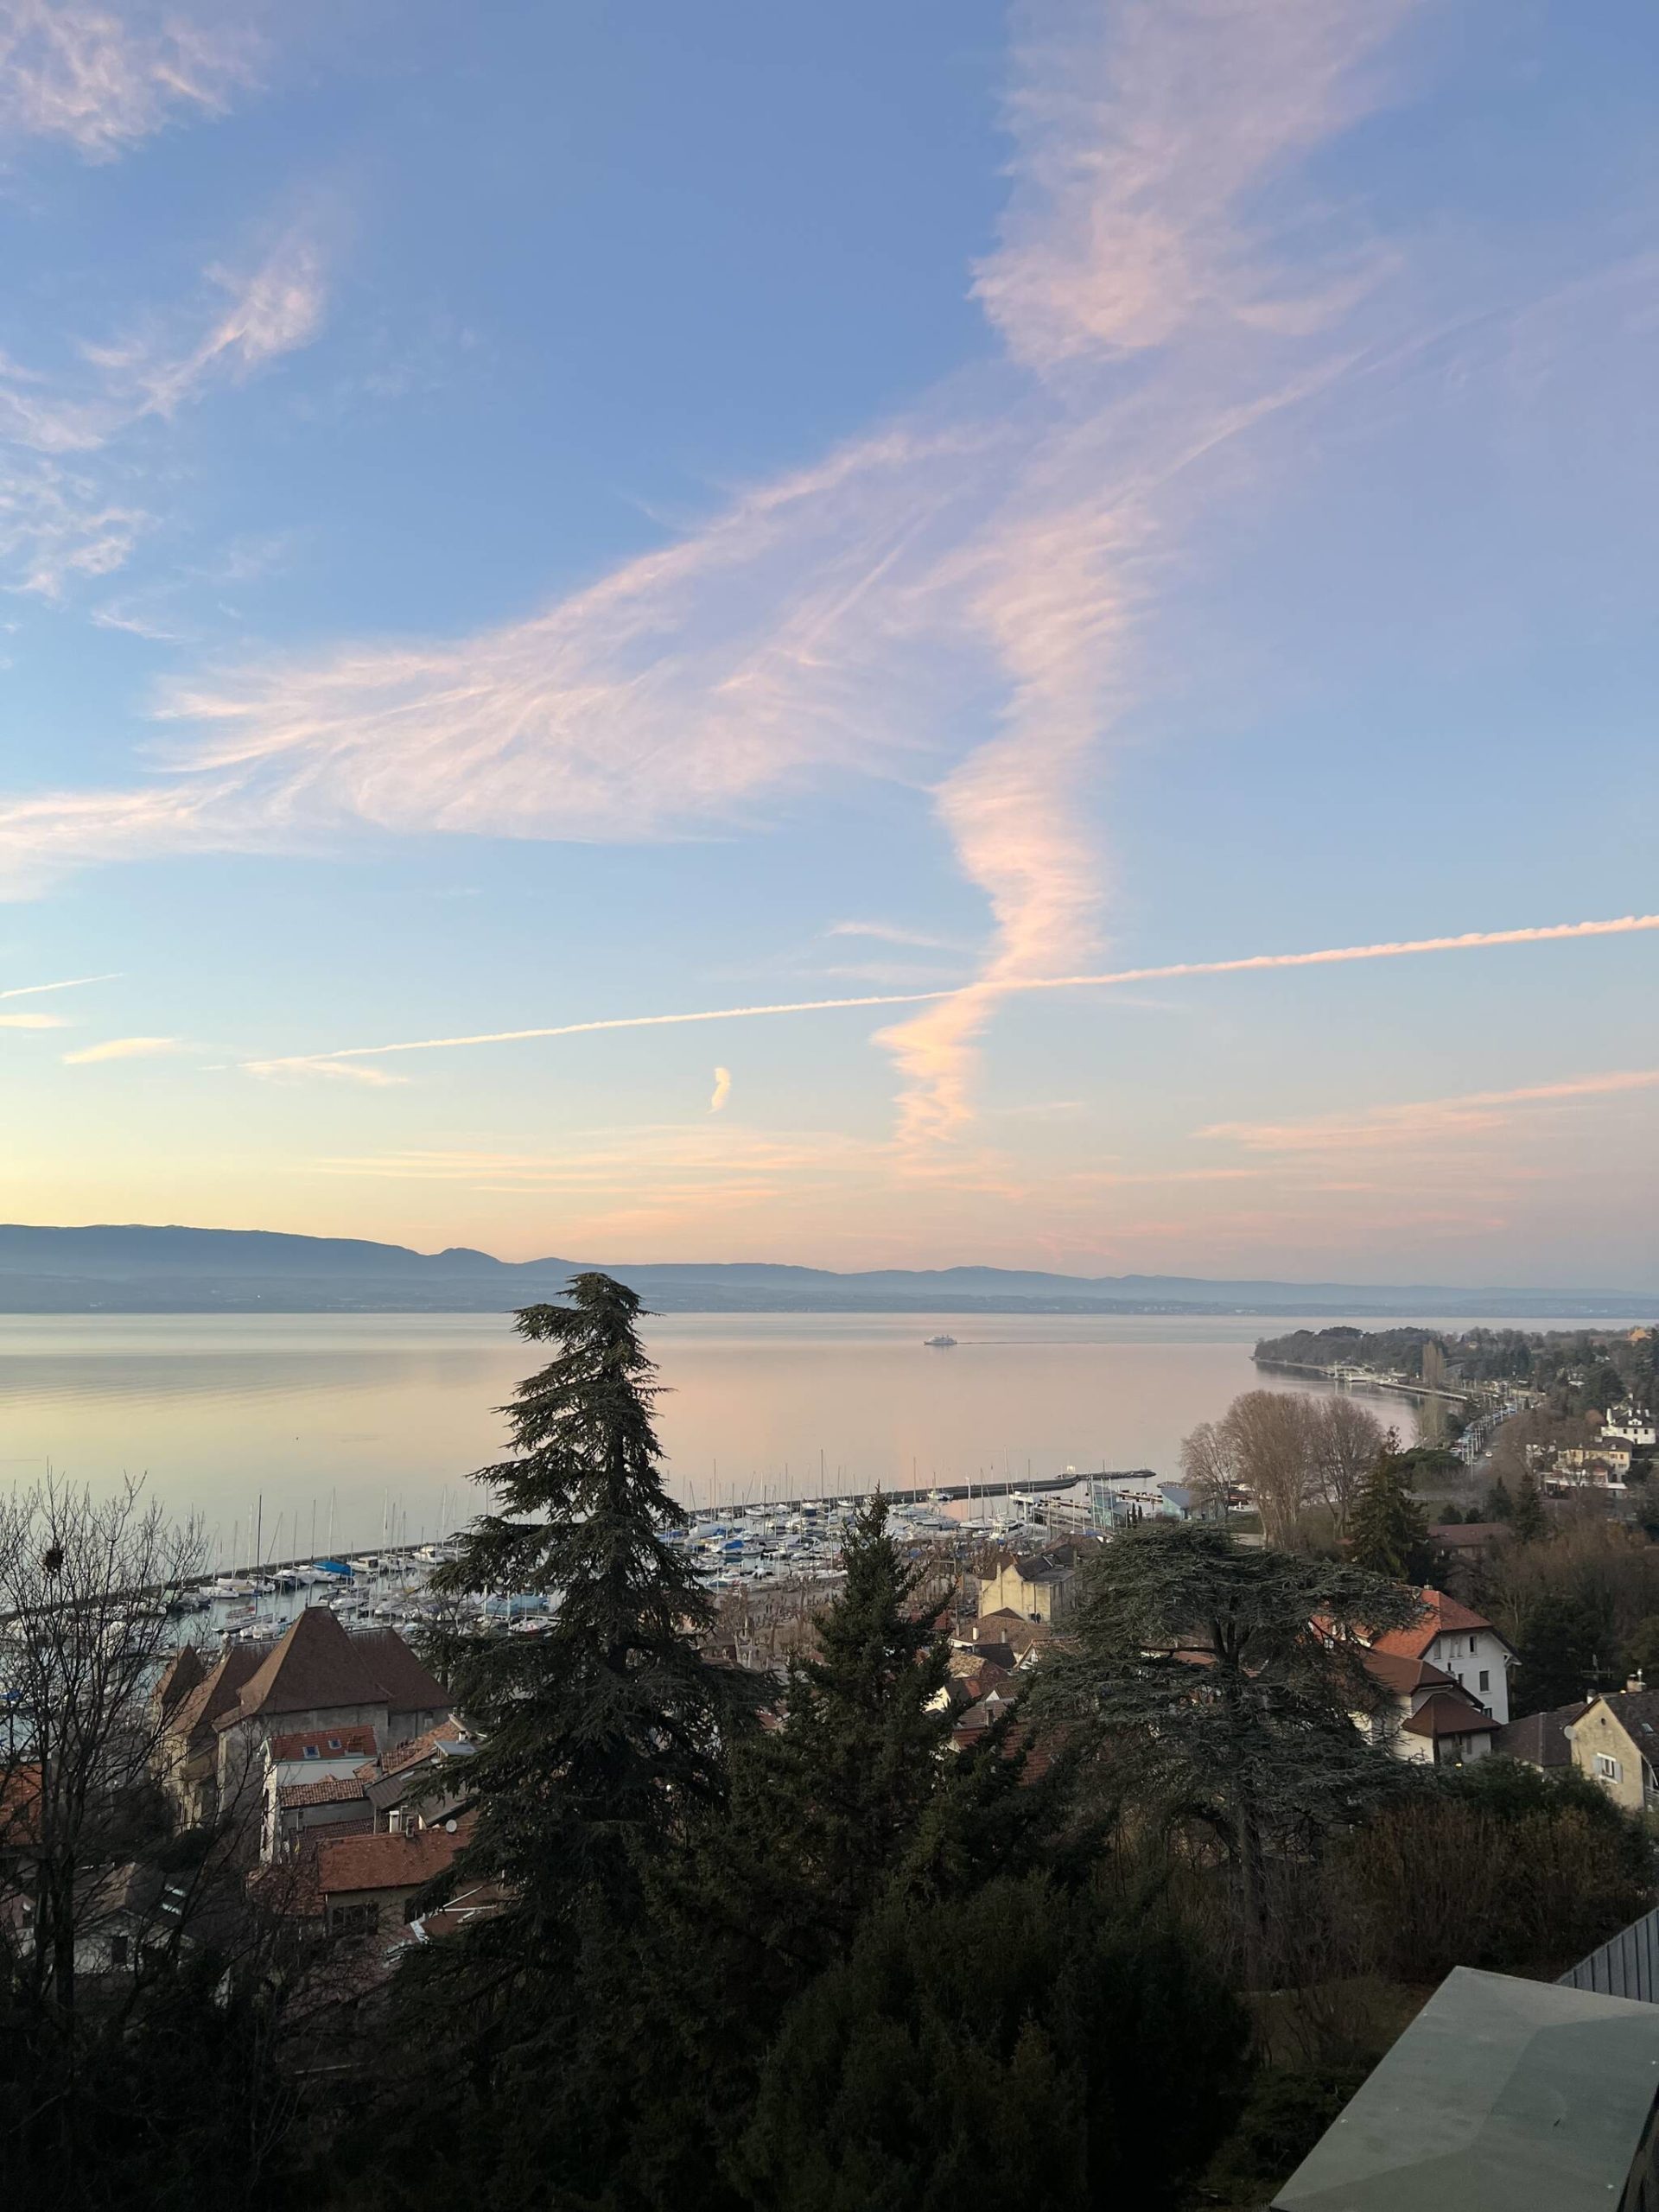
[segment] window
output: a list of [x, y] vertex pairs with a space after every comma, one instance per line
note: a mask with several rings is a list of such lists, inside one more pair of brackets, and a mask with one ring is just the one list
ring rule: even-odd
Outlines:
[[1487, 1692], [1490, 1688], [1490, 1669], [1480, 1669], [1478, 1675], [1478, 1688], [1481, 1692]]
[[338, 1751], [341, 1748], [340, 1738], [336, 1735], [330, 1735], [327, 1739], [327, 1746], [332, 1751]]
[[302, 1747], [302, 1757], [308, 1759], [315, 1759], [320, 1758], [321, 1754], [318, 1747], [314, 1744], [307, 1743]]
[[112, 1934], [108, 1940], [109, 1959], [110, 1967], [113, 1969], [124, 1969], [128, 1962], [128, 1938], [123, 1934]]
[[1595, 1770], [1598, 1777], [1616, 1783], [1622, 1782], [1622, 1764], [1618, 1758], [1605, 1753], [1596, 1753], [1595, 1758]]
[[376, 1903], [358, 1903], [334, 1906], [331, 1910], [329, 1920], [330, 1933], [341, 1935], [366, 1935], [374, 1933], [378, 1925], [379, 1908]]

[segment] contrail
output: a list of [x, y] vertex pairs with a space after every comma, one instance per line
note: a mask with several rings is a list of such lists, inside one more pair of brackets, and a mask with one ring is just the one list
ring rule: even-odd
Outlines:
[[558, 1025], [343, 1048], [325, 1052], [240, 1063], [245, 1071], [264, 1073], [385, 1055], [552, 1039], [613, 1031], [935, 1002], [964, 996], [1010, 995], [1039, 991], [1112, 987], [1148, 982], [1366, 961], [1483, 948], [1615, 936], [1659, 930], [1659, 913], [1582, 922], [1295, 952], [1262, 954], [1223, 960], [1173, 963], [1096, 973], [982, 982], [940, 989], [723, 1007], [707, 1010], [604, 1018]]
[[30, 986], [12, 988], [0, 992], [0, 1000], [10, 1000], [23, 996], [66, 989], [121, 978], [118, 971], [111, 974], [48, 982]]

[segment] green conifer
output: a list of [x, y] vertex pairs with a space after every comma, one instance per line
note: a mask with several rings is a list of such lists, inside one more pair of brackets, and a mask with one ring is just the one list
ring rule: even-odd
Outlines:
[[735, 1709], [733, 1675], [702, 1658], [693, 1635], [712, 1619], [712, 1604], [693, 1567], [663, 1533], [678, 1517], [663, 1484], [652, 1415], [654, 1370], [638, 1336], [639, 1298], [622, 1284], [595, 1272], [572, 1278], [569, 1306], [534, 1306], [517, 1317], [521, 1336], [559, 1347], [551, 1363], [521, 1385], [509, 1409], [513, 1456], [476, 1476], [499, 1493], [499, 1507], [474, 1522], [433, 1586], [450, 1596], [494, 1592], [543, 1593], [556, 1610], [538, 1637], [448, 1631], [435, 1643], [457, 1707], [481, 1739], [468, 1773], [479, 1802], [478, 1827], [460, 1872], [505, 1878], [528, 1914], [562, 1912], [583, 1882], [626, 1887], [629, 1846], [658, 1838], [721, 1787], [721, 1738]]
[[1409, 1489], [1409, 1468], [1400, 1464], [1402, 1456], [1387, 1449], [1381, 1453], [1362, 1484], [1349, 1524], [1349, 1553], [1354, 1565], [1393, 1581], [1417, 1585], [1427, 1580], [1430, 1563], [1427, 1516]]
[[1548, 1524], [1538, 1484], [1531, 1470], [1528, 1469], [1521, 1477], [1515, 1496], [1512, 1522], [1516, 1538], [1523, 1542], [1531, 1542], [1542, 1538], [1548, 1532]]

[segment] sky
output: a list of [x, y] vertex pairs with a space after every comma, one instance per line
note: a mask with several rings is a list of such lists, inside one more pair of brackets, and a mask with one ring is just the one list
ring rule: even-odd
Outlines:
[[257, 1227], [606, 1262], [725, 1259], [1627, 1288], [1656, 1287], [1659, 449], [1659, 19], [1643, 0], [1160, 0], [582, 5], [0, 0], [0, 1217]]

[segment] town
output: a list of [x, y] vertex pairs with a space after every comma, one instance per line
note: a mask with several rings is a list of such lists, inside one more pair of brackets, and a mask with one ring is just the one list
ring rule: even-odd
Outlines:
[[[593, 1274], [520, 1325], [556, 1355], [525, 1386], [496, 1507], [444, 1541], [264, 1580], [289, 1617], [249, 1630], [238, 1578], [203, 1579], [192, 1541], [134, 1492], [111, 1503], [55, 1488], [14, 1504], [0, 1535], [7, 1736], [0, 1789], [0, 1939], [22, 2094], [76, 2066], [57, 2109], [99, 2111], [181, 2176], [223, 2128], [257, 2127], [249, 2188], [398, 2202], [416, 2171], [372, 2147], [397, 2139], [442, 2172], [419, 2113], [483, 2166], [527, 2156], [565, 2188], [641, 2203], [639, 2100], [667, 2095], [665, 2157], [696, 2165], [695, 2203], [791, 2204], [801, 2160], [841, 2167], [835, 2088], [924, 2003], [998, 2105], [1018, 2094], [1033, 2033], [1104, 2094], [1189, 2107], [1177, 2138], [1123, 2127], [1092, 2155], [1154, 2202], [1302, 2205], [1352, 2167], [1340, 2116], [1386, 2098], [1448, 2007], [1471, 2041], [1651, 2007], [1630, 2050], [1658, 2049], [1659, 1546], [1646, 1522], [1659, 1368], [1649, 1329], [1581, 1344], [1500, 1422], [1477, 1470], [1444, 1446], [1402, 1447], [1353, 1392], [1250, 1391], [1185, 1449], [1183, 1481], [1105, 1477], [1000, 1499], [991, 1521], [869, 1497], [702, 1524], [678, 1520], [656, 1471], [632, 1294]], [[1618, 2132], [1555, 2145], [1565, 2181], [1624, 2189], [1650, 2133], [1651, 2081], [1634, 2062]], [[477, 2067], [511, 2082], [575, 2007], [607, 2031], [533, 2107], [475, 2107]], [[214, 2120], [158, 2148], [153, 2097], [193, 2017]], [[1084, 2032], [1065, 1989], [1080, 1958], [1139, 1998]], [[914, 1995], [842, 2014], [842, 1983], [893, 1973], [899, 1945]], [[622, 1994], [637, 1983], [668, 2010], [643, 2044]], [[1488, 1486], [1469, 1518], [1433, 1495], [1475, 1474]], [[734, 1570], [752, 1545], [770, 1570], [812, 1531], [793, 1575]], [[974, 1959], [976, 2000], [955, 2027], [951, 1978]], [[1157, 2007], [1155, 2045], [1128, 2049], [1127, 2018]], [[1539, 1423], [1579, 1424], [1584, 1445], [1541, 1444]], [[988, 1942], [1014, 1980], [983, 1982]], [[1449, 2098], [1462, 2060], [1435, 2061]]]

